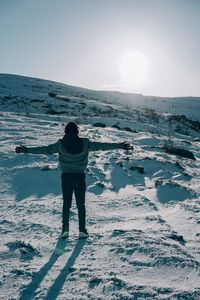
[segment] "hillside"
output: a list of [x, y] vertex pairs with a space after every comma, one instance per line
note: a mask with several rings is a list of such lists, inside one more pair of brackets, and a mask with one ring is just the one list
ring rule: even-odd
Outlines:
[[[131, 300], [135, 299], [182, 300], [200, 300], [200, 221], [199, 217], [200, 207], [199, 199], [200, 195], [200, 135], [197, 109], [200, 105], [198, 99], [191, 99], [189, 110], [185, 99], [174, 99], [178, 115], [170, 110], [171, 104], [165, 103], [166, 112], [141, 104], [132, 103], [127, 106], [120, 93], [92, 91], [44, 80], [0, 74], [0, 129], [1, 133], [0, 140], [1, 179], [0, 192], [0, 232], [1, 242], [0, 251], [1, 263], [0, 286], [0, 299], [61, 299], [109, 299]], [[63, 136], [65, 124], [70, 120], [78, 121], [80, 128], [80, 135], [98, 141], [117, 142], [128, 141], [135, 149], [131, 152], [120, 150], [91, 153], [87, 171], [87, 226], [90, 236], [87, 240], [78, 240], [77, 209], [73, 200], [70, 225], [70, 237], [68, 241], [62, 241], [58, 239], [61, 229], [62, 198], [60, 184], [60, 172], [57, 162], [57, 154], [52, 156], [16, 154], [14, 150], [17, 145], [33, 146], [53, 143]], [[185, 149], [194, 154], [196, 160], [167, 153], [163, 145], [170, 142], [177, 147]], [[144, 103], [148, 102], [145, 97], [140, 95]], [[118, 100], [113, 98], [120, 94]]]
[[125, 125], [125, 120], [132, 124], [132, 128], [136, 130], [142, 130], [144, 125], [153, 133], [159, 133], [163, 134], [163, 130], [170, 136], [174, 133], [182, 134], [187, 136], [200, 137], [200, 124], [199, 120], [200, 102], [200, 98], [161, 98], [151, 97], [134, 94], [128, 94], [116, 92], [107, 92], [90, 90], [45, 80], [14, 75], [0, 74], [0, 103], [1, 111], [17, 112], [57, 115], [69, 115], [79, 119], [81, 123], [91, 122], [90, 117], [98, 119], [100, 116], [111, 118], [114, 124], [116, 119], [122, 119]]

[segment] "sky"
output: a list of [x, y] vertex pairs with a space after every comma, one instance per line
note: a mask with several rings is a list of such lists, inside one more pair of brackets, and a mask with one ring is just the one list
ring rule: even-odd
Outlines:
[[126, 92], [140, 93], [148, 95], [171, 97], [176, 96], [200, 96], [200, 0], [16, 0], [0, 0], [0, 73], [16, 74], [47, 79], [83, 87], [100, 90], [115, 90]]

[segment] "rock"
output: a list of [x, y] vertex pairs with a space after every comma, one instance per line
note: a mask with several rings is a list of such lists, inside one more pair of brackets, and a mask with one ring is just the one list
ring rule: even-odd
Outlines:
[[186, 144], [191, 145], [192, 143], [191, 142], [186, 140], [184, 140], [180, 141]]
[[58, 95], [52, 92], [49, 92], [48, 95], [49, 97], [54, 98]]
[[184, 245], [186, 243], [182, 235], [175, 234], [171, 234], [170, 236], [169, 234], [169, 238], [173, 240], [178, 241], [180, 243]]
[[122, 160], [118, 160], [117, 162], [116, 160], [116, 165], [121, 166], [119, 167], [123, 167], [123, 163]]
[[176, 161], [175, 165], [181, 169], [184, 169], [180, 163], [179, 161]]
[[61, 100], [67, 102], [71, 102], [71, 101], [68, 97], [60, 95], [58, 95], [57, 94], [56, 99]]
[[170, 148], [165, 148], [165, 152], [171, 154], [177, 155], [183, 157], [189, 158], [195, 160], [196, 160], [195, 156], [194, 155], [191, 151], [180, 148], [177, 148], [174, 147]]
[[124, 127], [123, 130], [125, 131], [132, 132], [132, 129], [128, 127]]
[[96, 278], [92, 278], [89, 282], [89, 288], [92, 289], [96, 286], [97, 286], [102, 283], [102, 279], [97, 277]]
[[117, 128], [115, 129], [121, 130], [120, 126], [116, 124], [115, 123], [112, 127], [113, 128]]
[[50, 170], [50, 166], [48, 165], [44, 165], [46, 166], [41, 167], [41, 170], [46, 171], [46, 170]]
[[122, 130], [134, 133], [136, 133], [138, 132], [134, 129], [132, 129], [128, 127], [124, 127]]
[[96, 123], [95, 124], [94, 122], [93, 127], [98, 127], [105, 128], [106, 126], [106, 124], [98, 122]]
[[96, 185], [97, 186], [104, 188], [105, 188], [105, 187], [104, 183], [101, 182], [97, 182]]
[[162, 181], [164, 180], [159, 180], [161, 179], [155, 181], [155, 187], [162, 186], [164, 182]]
[[136, 170], [140, 173], [143, 174], [144, 172], [144, 167], [142, 166], [134, 166], [134, 165], [130, 167], [130, 170], [134, 171], [132, 170]]
[[126, 231], [122, 229], [114, 229], [112, 233], [112, 237], [114, 237], [122, 235], [126, 233]]

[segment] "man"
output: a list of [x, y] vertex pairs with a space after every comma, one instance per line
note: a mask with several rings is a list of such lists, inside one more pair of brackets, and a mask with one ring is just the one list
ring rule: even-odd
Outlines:
[[79, 237], [84, 238], [88, 237], [88, 233], [86, 229], [85, 221], [86, 217], [85, 206], [85, 195], [86, 189], [85, 176], [85, 172], [88, 162], [88, 156], [90, 151], [122, 149], [128, 150], [131, 149], [131, 145], [125, 142], [121, 143], [104, 143], [91, 141], [87, 138], [81, 138], [78, 136], [79, 132], [77, 124], [70, 122], [65, 126], [65, 134], [63, 138], [58, 140], [56, 143], [45, 146], [28, 148], [24, 146], [19, 146], [15, 148], [16, 153], [43, 154], [48, 155], [58, 153], [59, 164], [62, 172], [61, 178], [62, 184], [63, 201], [62, 218], [62, 229], [61, 238], [69, 238], [69, 217], [72, 199], [73, 191], [75, 194], [76, 202], [78, 210], [79, 224]]

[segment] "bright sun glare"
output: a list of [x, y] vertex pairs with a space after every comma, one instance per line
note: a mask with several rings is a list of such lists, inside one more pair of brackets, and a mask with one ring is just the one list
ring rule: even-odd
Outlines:
[[149, 62], [147, 58], [142, 52], [138, 51], [134, 51], [132, 52], [126, 53], [126, 54], [122, 56], [119, 67], [121, 77], [123, 81], [123, 84], [127, 86], [128, 87], [137, 88], [144, 84], [146, 81], [148, 73], [149, 66]]

